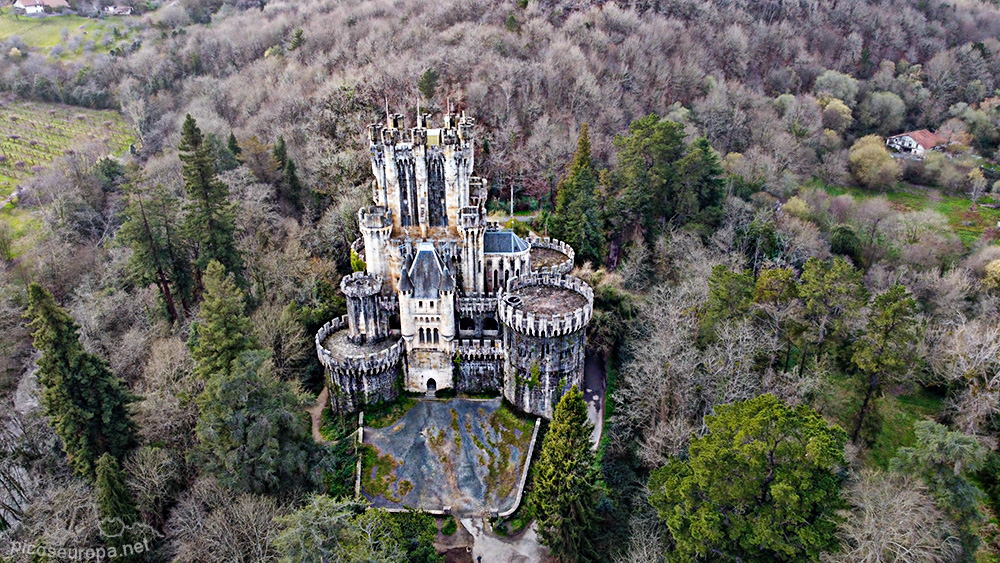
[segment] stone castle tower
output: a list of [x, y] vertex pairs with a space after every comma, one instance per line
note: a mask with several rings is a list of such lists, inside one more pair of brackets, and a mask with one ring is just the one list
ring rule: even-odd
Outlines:
[[368, 130], [373, 176], [373, 206], [358, 210], [361, 237], [351, 247], [366, 261], [366, 270], [344, 278], [340, 286], [347, 299], [347, 314], [324, 325], [316, 335], [317, 354], [326, 369], [333, 407], [344, 412], [397, 397], [400, 391], [424, 392], [453, 387], [458, 392], [500, 392], [522, 411], [550, 418], [555, 401], [573, 384], [582, 386], [586, 326], [592, 316], [593, 292], [583, 281], [568, 275], [574, 260], [574, 250], [564, 243], [546, 238], [523, 238], [486, 220], [486, 180], [473, 176], [475, 120], [461, 115], [446, 114], [441, 128], [429, 128], [427, 116], [418, 114], [414, 128], [404, 129], [402, 114], [387, 116], [386, 124], [372, 124]]

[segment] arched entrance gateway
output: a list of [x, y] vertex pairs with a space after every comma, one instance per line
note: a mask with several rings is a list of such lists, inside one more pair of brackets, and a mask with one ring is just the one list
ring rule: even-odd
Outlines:
[[436, 381], [432, 378], [431, 378], [427, 380], [427, 391], [436, 391]]

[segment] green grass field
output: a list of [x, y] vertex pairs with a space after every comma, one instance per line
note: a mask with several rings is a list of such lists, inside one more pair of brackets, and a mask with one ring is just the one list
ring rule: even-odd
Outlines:
[[[820, 187], [832, 195], [837, 196], [846, 194], [858, 199], [866, 199], [882, 196], [900, 209], [915, 211], [930, 209], [941, 213], [967, 249], [982, 237], [984, 229], [995, 227], [1000, 218], [1000, 210], [980, 206], [977, 212], [971, 212], [971, 198], [945, 194], [933, 189], [900, 184], [897, 188], [881, 193], [868, 191], [860, 188], [824, 185], [817, 183], [812, 187]], [[986, 203], [990, 201], [988, 197], [984, 197], [979, 203]]]
[[135, 140], [120, 114], [114, 111], [97, 111], [62, 105], [31, 102], [10, 102], [0, 101], [0, 200], [4, 199], [20, 184], [35, 174], [45, 170], [52, 160], [85, 143], [101, 143], [110, 154], [121, 155]]
[[[0, 38], [19, 37], [30, 47], [29, 53], [50, 57], [54, 46], [62, 44], [63, 48], [59, 58], [65, 60], [75, 59], [90, 53], [104, 54], [124, 40], [128, 38], [129, 30], [122, 18], [108, 18], [100, 19], [86, 18], [74, 15], [58, 15], [41, 18], [40, 17], [14, 16], [10, 6], [0, 9]], [[94, 42], [89, 51], [87, 47], [90, 42]]]

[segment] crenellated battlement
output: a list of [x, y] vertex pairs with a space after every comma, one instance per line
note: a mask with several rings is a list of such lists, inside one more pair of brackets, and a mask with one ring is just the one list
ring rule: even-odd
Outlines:
[[[529, 336], [552, 337], [561, 336], [574, 333], [586, 327], [593, 314], [593, 289], [577, 277], [561, 274], [533, 272], [510, 280], [505, 291], [498, 296], [498, 311], [501, 321], [511, 329]], [[552, 311], [563, 305], [571, 305], [582, 301], [582, 305], [561, 311]], [[544, 307], [535, 306], [540, 302], [544, 302]]]
[[404, 342], [400, 339], [392, 345], [370, 353], [365, 353], [358, 351], [342, 350], [336, 355], [324, 346], [326, 339], [335, 333], [347, 329], [348, 323], [346, 314], [330, 321], [322, 326], [315, 336], [315, 343], [317, 354], [322, 364], [332, 372], [341, 375], [376, 375], [384, 372], [393, 367], [397, 364], [404, 349]]
[[470, 315], [488, 313], [494, 313], [497, 309], [497, 302], [496, 297], [485, 293], [473, 293], [463, 297], [459, 297], [458, 302], [457, 313], [464, 315]]
[[392, 210], [379, 206], [367, 206], [358, 210], [358, 217], [360, 229], [392, 229]]
[[474, 361], [479, 360], [503, 360], [505, 348], [501, 339], [458, 339], [454, 341], [454, 347], [456, 352], [460, 354], [463, 361], [466, 360]]
[[529, 237], [528, 241], [533, 251], [537, 248], [542, 249], [547, 249], [563, 255], [567, 258], [560, 262], [549, 264], [540, 264], [536, 266], [535, 259], [535, 253], [533, 252], [532, 271], [567, 274], [572, 270], [575, 258], [575, 251], [570, 245], [562, 241], [548, 237]]
[[343, 277], [340, 284], [342, 292], [348, 297], [358, 298], [374, 296], [381, 291], [383, 280], [381, 276], [377, 274], [369, 274], [365, 272], [356, 272]]

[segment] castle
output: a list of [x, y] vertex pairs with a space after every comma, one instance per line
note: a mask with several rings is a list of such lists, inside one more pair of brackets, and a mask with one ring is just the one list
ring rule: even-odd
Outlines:
[[351, 247], [365, 262], [365, 271], [342, 278], [341, 287], [347, 301], [347, 314], [324, 325], [315, 336], [317, 354], [325, 369], [333, 409], [344, 412], [396, 398], [401, 391], [425, 392], [451, 388], [461, 393], [499, 392], [522, 411], [551, 419], [554, 403], [574, 384], [582, 388], [587, 325], [593, 313], [593, 290], [585, 283], [570, 275], [575, 253], [567, 244], [547, 238], [523, 238], [486, 220], [487, 181], [473, 176], [475, 119], [452, 114], [445, 115], [442, 128], [429, 128], [427, 116], [418, 114], [415, 128], [403, 129], [403, 115], [388, 115], [386, 125], [369, 125], [370, 157], [374, 179], [372, 186], [374, 205], [357, 211], [361, 236]]

